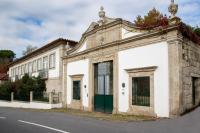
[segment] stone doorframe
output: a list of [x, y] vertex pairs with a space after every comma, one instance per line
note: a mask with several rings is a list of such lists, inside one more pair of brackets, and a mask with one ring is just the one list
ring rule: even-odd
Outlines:
[[[83, 109], [83, 105], [82, 100], [83, 102], [82, 98], [83, 100], [83, 92], [82, 94], [83, 90], [83, 83], [82, 79], [83, 81], [83, 76], [85, 75], [81, 74], [78, 74], [80, 75], [70, 75], [71, 81], [71, 90], [72, 88], [71, 93], [71, 103], [67, 106], [70, 108], [77, 109], [81, 109], [82, 110]], [[73, 97], [73, 81], [80, 81], [80, 100], [74, 100]]]
[[[156, 116], [155, 112], [154, 111], [154, 72], [157, 68], [157, 66], [151, 66], [149, 67], [138, 68], [130, 69], [126, 69], [126, 70], [129, 75], [129, 105], [128, 114], [141, 115]], [[132, 105], [132, 78], [135, 77], [149, 77], [150, 79], [150, 106], [144, 106]]]
[[113, 114], [116, 114], [118, 111], [118, 58], [117, 53], [108, 55], [101, 56], [97, 55], [97, 57], [90, 58], [89, 61], [89, 106], [88, 111], [94, 111], [94, 65], [95, 63], [99, 63], [109, 61], [113, 61]]

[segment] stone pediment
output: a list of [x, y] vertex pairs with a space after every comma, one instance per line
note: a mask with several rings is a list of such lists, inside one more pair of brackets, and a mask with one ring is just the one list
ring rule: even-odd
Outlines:
[[103, 7], [101, 7], [99, 13], [99, 15], [100, 19], [96, 22], [92, 22], [88, 28], [85, 32], [86, 33], [91, 31], [96, 28], [100, 26], [105, 25], [112, 22], [116, 21], [118, 19], [112, 18], [110, 18], [105, 15], [105, 12]]
[[99, 13], [98, 12], [99, 18], [100, 19], [95, 22], [92, 22], [87, 29], [83, 34], [77, 46], [71, 50], [72, 54], [74, 52], [79, 52], [102, 45], [123, 39], [140, 34], [140, 32], [136, 31], [132, 31], [136, 28], [134, 28], [134, 24], [128, 21], [124, 20], [120, 18], [111, 18], [106, 16], [105, 13], [104, 9], [105, 8], [101, 7]]
[[93, 22], [92, 22], [88, 28], [85, 33], [86, 33], [93, 30], [93, 28], [94, 30], [96, 26], [97, 28], [98, 24], [99, 23]]

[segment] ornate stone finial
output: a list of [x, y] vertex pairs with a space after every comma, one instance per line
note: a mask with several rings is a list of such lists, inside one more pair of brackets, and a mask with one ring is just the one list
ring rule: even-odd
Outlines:
[[170, 20], [169, 24], [171, 25], [178, 24], [182, 21], [181, 20], [180, 18], [176, 16], [178, 9], [178, 4], [176, 4], [175, 5], [174, 0], [171, 0], [171, 4], [170, 4], [168, 9], [172, 16], [169, 17], [171, 17]]
[[105, 23], [105, 12], [103, 6], [100, 7], [99, 16], [100, 17], [99, 24], [100, 26], [103, 25], [104, 21]]
[[103, 6], [100, 7], [99, 16], [100, 18], [104, 18], [105, 17], [105, 13], [104, 8]]
[[175, 16], [178, 10], [178, 4], [176, 4], [175, 5], [174, 0], [171, 0], [171, 3], [168, 8], [168, 11], [172, 14], [172, 18], [177, 17]]

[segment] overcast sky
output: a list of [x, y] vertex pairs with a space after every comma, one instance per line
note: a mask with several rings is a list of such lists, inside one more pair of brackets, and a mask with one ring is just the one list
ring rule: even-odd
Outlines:
[[[122, 18], [133, 22], [137, 15], [143, 15], [147, 12], [154, 7], [160, 10], [164, 14], [169, 15], [168, 10], [167, 11], [170, 0], [0, 0], [0, 49], [10, 49], [14, 51], [17, 55], [18, 58], [22, 55], [22, 51], [29, 45], [40, 47], [53, 40], [59, 38], [65, 38], [77, 41], [79, 40], [82, 34], [88, 27], [92, 21], [98, 21], [98, 12], [101, 5], [105, 8], [106, 13], [107, 17]], [[185, 23], [195, 26], [200, 25], [200, 0], [176, 0], [174, 2], [179, 4], [179, 8], [178, 15]]]

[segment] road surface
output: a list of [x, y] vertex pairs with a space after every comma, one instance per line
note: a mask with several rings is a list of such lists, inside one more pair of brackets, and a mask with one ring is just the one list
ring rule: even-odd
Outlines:
[[43, 112], [27, 110], [10, 108], [0, 108], [0, 133], [200, 133], [200, 108], [198, 108], [194, 111], [188, 114], [178, 118], [174, 119], [163, 119], [155, 121], [151, 121], [129, 122], [121, 122], [111, 121], [97, 120], [93, 118], [90, 118], [75, 116], [68, 114], [52, 112]]

